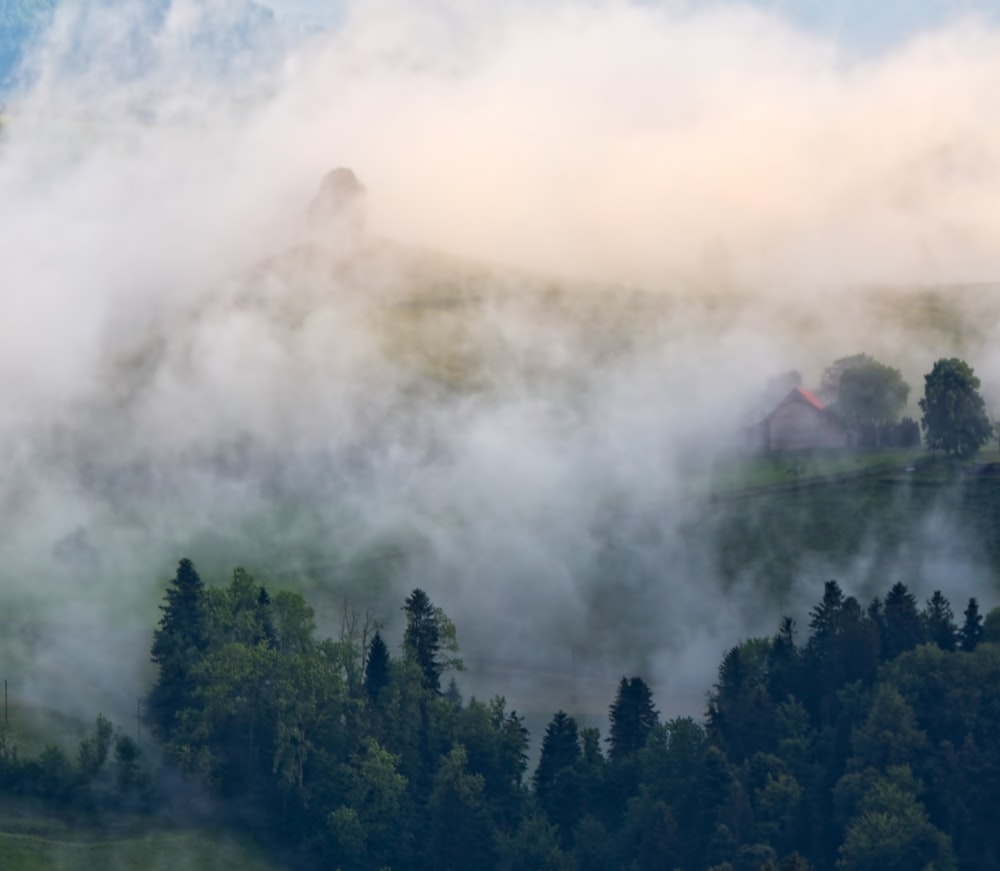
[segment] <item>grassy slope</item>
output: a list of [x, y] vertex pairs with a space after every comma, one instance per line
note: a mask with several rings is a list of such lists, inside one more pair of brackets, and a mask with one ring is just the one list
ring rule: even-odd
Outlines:
[[746, 580], [780, 597], [800, 581], [826, 579], [812, 576], [821, 571], [875, 591], [896, 579], [914, 580], [929, 562], [953, 566], [954, 576], [968, 572], [986, 582], [1000, 575], [1000, 478], [991, 474], [1000, 458], [996, 452], [985, 452], [969, 462], [909, 452], [861, 455], [852, 474], [802, 458], [765, 458], [749, 461], [743, 479], [725, 479], [743, 486], [716, 490], [716, 497], [697, 521], [713, 530], [719, 569], [730, 581]]
[[14, 871], [104, 871], [111, 869], [142, 871], [185, 869], [189, 871], [229, 871], [275, 871], [279, 867], [260, 855], [251, 847], [220, 836], [210, 830], [197, 830], [168, 833], [153, 831], [133, 838], [96, 838], [87, 829], [63, 834], [47, 834], [27, 835], [0, 831], [0, 867]]
[[216, 830], [205, 828], [170, 828], [148, 819], [122, 816], [92, 820], [65, 818], [59, 810], [20, 800], [0, 800], [0, 868], [11, 871], [133, 871], [172, 871], [178, 869], [225, 871], [280, 871], [280, 866], [264, 857], [256, 847]]

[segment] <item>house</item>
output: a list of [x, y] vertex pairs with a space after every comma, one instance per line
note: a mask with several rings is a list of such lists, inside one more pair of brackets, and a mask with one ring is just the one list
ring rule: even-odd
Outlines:
[[834, 449], [847, 447], [852, 443], [849, 429], [826, 405], [811, 392], [801, 387], [796, 387], [787, 394], [767, 416], [749, 428], [749, 435], [752, 447], [763, 450], [781, 451]]

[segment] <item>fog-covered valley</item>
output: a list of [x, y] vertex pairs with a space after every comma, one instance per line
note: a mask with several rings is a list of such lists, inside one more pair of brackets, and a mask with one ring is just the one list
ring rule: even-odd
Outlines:
[[[876, 57], [857, 58], [775, 16], [747, 6], [501, 5], [486, 12], [458, 2], [433, 12], [408, 3], [352, 4], [339, 28], [261, 45], [241, 28], [240, 4], [173, 2], [152, 15], [140, 5], [66, 4], [32, 47], [8, 103], [0, 149], [0, 382], [2, 608], [12, 683], [49, 704], [129, 710], [151, 674], [146, 652], [163, 585], [183, 555], [219, 584], [240, 564], [269, 585], [305, 589], [325, 630], [335, 632], [344, 601], [372, 610], [399, 634], [401, 597], [420, 585], [455, 619], [469, 670], [460, 680], [469, 692], [487, 684], [519, 704], [600, 712], [621, 673], [645, 673], [666, 710], [697, 713], [721, 651], [742, 637], [772, 630], [776, 609], [802, 614], [832, 575], [860, 594], [903, 576], [922, 596], [939, 587], [957, 599], [993, 588], [993, 556], [970, 535], [947, 495], [920, 508], [915, 526], [886, 537], [876, 525], [831, 546], [800, 522], [812, 509], [713, 499], [716, 464], [730, 461], [771, 377], [794, 368], [812, 385], [833, 359], [862, 350], [901, 369], [911, 386], [910, 416], [933, 360], [958, 354], [973, 362], [988, 394], [1000, 381], [993, 331], [999, 302], [997, 128], [982, 110], [996, 95], [997, 29], [983, 19], [962, 19]], [[349, 165], [367, 190], [363, 233], [307, 217], [326, 172]], [[849, 496], [833, 511], [856, 514]]]

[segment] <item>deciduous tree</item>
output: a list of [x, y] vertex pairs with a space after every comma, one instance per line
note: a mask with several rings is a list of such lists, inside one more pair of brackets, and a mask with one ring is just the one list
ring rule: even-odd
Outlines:
[[925, 395], [919, 404], [923, 414], [922, 421], [927, 447], [962, 456], [974, 454], [993, 435], [993, 427], [986, 412], [984, 400], [979, 392], [980, 380], [966, 362], [956, 358], [938, 360], [925, 378]]
[[846, 369], [840, 378], [836, 409], [845, 419], [859, 429], [872, 428], [876, 447], [881, 445], [880, 429], [897, 421], [906, 404], [910, 389], [903, 379], [900, 371], [869, 359], [860, 365]]

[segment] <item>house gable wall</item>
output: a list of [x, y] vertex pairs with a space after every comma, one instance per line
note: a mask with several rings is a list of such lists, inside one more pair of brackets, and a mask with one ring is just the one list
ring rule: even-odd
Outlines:
[[784, 404], [775, 410], [767, 419], [768, 437], [768, 447], [773, 450], [827, 449], [845, 447], [848, 442], [846, 432], [826, 414], [803, 402], [792, 401]]

